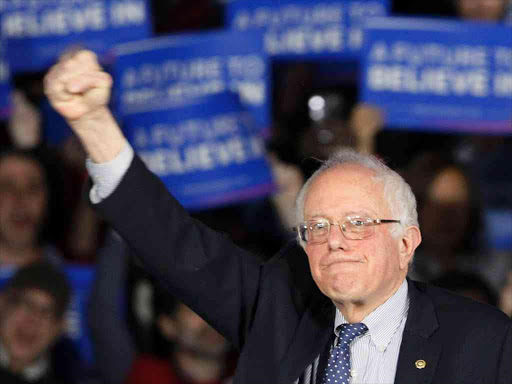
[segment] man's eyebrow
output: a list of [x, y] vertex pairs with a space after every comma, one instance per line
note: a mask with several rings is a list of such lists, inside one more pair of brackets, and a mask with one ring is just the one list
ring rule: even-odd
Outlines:
[[333, 220], [337, 220], [351, 216], [359, 216], [371, 218], [376, 218], [377, 215], [376, 212], [371, 211], [367, 210], [355, 210], [351, 211], [348, 211], [339, 216], [334, 217], [331, 215], [326, 214], [321, 212], [317, 212], [312, 214], [307, 217], [309, 218], [304, 218], [304, 220], [309, 220], [322, 218], [325, 219]]
[[323, 218], [326, 219], [330, 218], [329, 215], [328, 215], [321, 213], [317, 213], [310, 215], [308, 219], [304, 219], [306, 220], [317, 219]]
[[345, 212], [345, 216], [363, 216], [372, 217], [376, 215], [376, 213], [375, 212], [371, 213], [370, 211], [363, 210], [359, 210], [357, 211], [350, 211], [346, 213]]

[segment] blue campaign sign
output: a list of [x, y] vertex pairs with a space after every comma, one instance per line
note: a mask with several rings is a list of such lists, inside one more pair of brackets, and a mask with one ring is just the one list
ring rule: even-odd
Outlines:
[[363, 51], [363, 67], [361, 85], [362, 100], [383, 108], [387, 125], [399, 128], [492, 133], [512, 133], [512, 26], [442, 20], [423, 20], [403, 18], [370, 19], [365, 30], [365, 45]]
[[228, 25], [233, 29], [242, 31], [254, 29], [263, 29], [265, 33], [265, 50], [269, 55], [282, 59], [322, 59], [353, 60], [358, 58], [363, 40], [362, 28], [365, 20], [371, 17], [386, 16], [389, 12], [390, 0], [325, 0], [320, 2], [315, 0], [233, 0], [227, 5], [226, 16]]
[[252, 117], [242, 106], [236, 94], [229, 92], [200, 99], [195, 99], [195, 103], [181, 107], [169, 106], [149, 111], [134, 113], [125, 118], [124, 130], [128, 139], [149, 168], [161, 178], [173, 194], [187, 209], [203, 209], [267, 195], [274, 188], [270, 171], [264, 157], [265, 151], [260, 129], [253, 124]]
[[50, 67], [62, 53], [71, 48], [77, 46], [90, 49], [101, 55], [106, 54], [113, 45], [123, 42], [146, 38], [152, 34], [151, 17], [148, 0], [4, 0], [0, 12], [0, 26], [3, 38], [8, 42], [8, 58], [12, 72], [29, 71], [41, 71]]
[[255, 120], [264, 131], [270, 126], [270, 74], [267, 56], [263, 51], [262, 33], [256, 32], [217, 31], [198, 34], [175, 35], [119, 45], [114, 51], [116, 57], [113, 67], [113, 75], [116, 80], [114, 93], [117, 109], [121, 118], [136, 112], [151, 109], [159, 109], [170, 106], [194, 104], [196, 98], [232, 91], [239, 94], [243, 104], [253, 113]]
[[485, 237], [489, 242], [488, 246], [493, 249], [511, 251], [512, 249], [512, 209], [487, 209], [485, 212], [484, 219], [486, 231], [486, 235]]
[[74, 342], [78, 349], [83, 360], [92, 365], [94, 359], [92, 341], [91, 342], [87, 320], [87, 312], [88, 304], [91, 293], [94, 280], [95, 272], [93, 267], [69, 264], [64, 268], [72, 288], [73, 293], [71, 303], [66, 316], [66, 335]]
[[10, 106], [10, 80], [9, 67], [5, 55], [5, 48], [4, 44], [0, 41], [0, 119], [4, 119], [8, 117]]

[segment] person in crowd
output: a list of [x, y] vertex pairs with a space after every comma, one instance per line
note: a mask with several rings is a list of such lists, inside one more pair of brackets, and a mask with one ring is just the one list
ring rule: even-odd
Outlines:
[[4, 271], [3, 275], [12, 273], [12, 269], [23, 266], [35, 261], [43, 259], [57, 263], [61, 260], [56, 248], [43, 244], [44, 232], [49, 216], [49, 203], [50, 197], [48, 176], [40, 159], [35, 151], [16, 149], [11, 149], [0, 153], [0, 270]]
[[45, 91], [55, 109], [64, 116], [84, 145], [90, 158], [88, 165], [94, 183], [89, 198], [143, 261], [145, 267], [190, 308], [199, 314], [241, 351], [234, 383], [317, 383], [333, 381], [373, 383], [460, 382], [505, 384], [512, 382], [512, 321], [499, 310], [428, 285], [406, 280], [408, 267], [421, 240], [414, 196], [410, 188], [398, 174], [374, 157], [347, 150], [339, 151], [306, 182], [297, 200], [299, 243], [293, 243], [266, 264], [189, 216], [155, 175], [149, 172], [127, 142], [107, 106], [113, 80], [101, 68], [92, 52], [82, 51], [62, 58], [45, 77]]
[[447, 154], [435, 152], [427, 152], [415, 157], [405, 172], [405, 177], [409, 182], [418, 199], [418, 207], [423, 240], [415, 258], [415, 267], [411, 272], [416, 280], [429, 281], [448, 271], [464, 269], [469, 267], [482, 250], [481, 243], [482, 227], [481, 208], [477, 191], [462, 167], [451, 160]]
[[52, 265], [46, 262], [35, 262], [18, 270], [0, 293], [0, 383], [5, 384], [59, 384], [52, 363], [52, 348], [63, 332], [64, 324], [64, 316], [70, 300], [70, 287], [64, 275]]
[[[16, 75], [13, 80], [16, 87], [12, 93], [12, 110], [6, 125], [9, 140], [6, 149], [13, 149], [21, 156], [28, 155], [38, 162], [44, 172], [47, 186], [52, 183], [52, 192], [47, 194], [49, 202], [53, 207], [53, 201], [59, 200], [58, 209], [52, 210], [52, 223], [58, 233], [52, 234], [52, 243], [56, 246], [53, 251], [59, 249], [67, 259], [72, 259], [79, 262], [92, 261], [97, 250], [103, 238], [103, 228], [94, 212], [81, 195], [86, 178], [84, 163], [85, 154], [78, 140], [72, 134], [61, 141], [56, 140], [47, 129], [51, 127], [53, 131], [58, 128], [62, 129], [47, 112], [42, 95], [42, 74], [35, 73], [30, 75]], [[45, 225], [50, 224], [47, 219]], [[48, 208], [47, 213], [52, 209]]]
[[[99, 369], [105, 382], [109, 384], [127, 383], [132, 384], [220, 384], [230, 372], [231, 364], [230, 348], [226, 340], [190, 309], [172, 297], [154, 283], [150, 284], [150, 292], [145, 303], [136, 303], [138, 295], [129, 296], [127, 288], [129, 268], [129, 250], [123, 241], [114, 233], [110, 233], [105, 246], [101, 251], [97, 266], [96, 280], [89, 307], [89, 321]], [[124, 311], [120, 304], [122, 300], [135, 306], [147, 305], [152, 306], [145, 311], [150, 313], [151, 322], [156, 326], [159, 343], [154, 343], [151, 351], [143, 351], [136, 341]], [[128, 296], [128, 300], [119, 299]]]
[[182, 303], [175, 303], [166, 292], [156, 305], [157, 326], [159, 331], [169, 346], [169, 351], [166, 356], [160, 357], [153, 355], [142, 355], [136, 359], [128, 375], [127, 384], [220, 384], [225, 382], [227, 373], [229, 369], [228, 358], [229, 346], [226, 340], [199, 316]]
[[506, 272], [510, 267], [510, 259], [494, 252], [487, 245], [484, 237], [483, 206], [479, 190], [464, 166], [453, 160], [449, 154], [436, 152], [426, 152], [417, 156], [404, 172], [404, 176], [410, 183], [418, 199], [418, 208], [423, 240], [416, 253], [414, 264], [409, 273], [410, 278], [422, 281], [430, 281], [450, 272], [470, 272], [476, 274], [489, 283], [495, 295], [505, 282]]
[[[60, 213], [58, 200], [60, 196], [55, 185], [58, 180], [50, 176], [47, 161], [52, 158], [39, 149], [14, 149], [0, 151], [0, 287], [6, 284], [19, 268], [25, 267], [38, 262], [48, 262], [61, 269], [65, 266], [64, 258], [55, 241], [62, 224], [54, 215]], [[76, 347], [68, 336], [60, 338], [55, 349], [55, 367], [58, 371], [59, 376], [67, 380], [78, 379], [86, 369], [86, 364], [80, 357]]]

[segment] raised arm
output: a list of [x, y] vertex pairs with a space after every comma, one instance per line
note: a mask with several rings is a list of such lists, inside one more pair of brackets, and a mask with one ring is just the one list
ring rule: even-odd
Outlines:
[[119, 154], [126, 144], [126, 140], [107, 106], [110, 98], [112, 83], [112, 77], [102, 69], [98, 62], [96, 55], [90, 51], [79, 51], [65, 55], [53, 66], [44, 79], [45, 92], [51, 104], [66, 120], [83, 145], [92, 161], [99, 163], [109, 162]]
[[[45, 79], [45, 91], [53, 106], [68, 122], [85, 147], [95, 166], [87, 167], [95, 184], [92, 190], [99, 185], [114, 184], [114, 188], [98, 187], [103, 192], [90, 195], [98, 211], [126, 241], [130, 248], [141, 260], [149, 272], [163, 283], [173, 294], [207, 321], [238, 348], [242, 346], [250, 328], [257, 301], [260, 278], [260, 259], [235, 246], [227, 236], [218, 233], [192, 218], [168, 191], [158, 177], [150, 172], [139, 157], [135, 156], [107, 107], [112, 81], [109, 75], [102, 71], [94, 54], [86, 50], [62, 58], [50, 71]], [[94, 174], [99, 168], [102, 175]]]

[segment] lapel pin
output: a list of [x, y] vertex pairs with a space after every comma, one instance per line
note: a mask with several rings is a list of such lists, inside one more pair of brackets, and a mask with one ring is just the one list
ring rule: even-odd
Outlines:
[[417, 360], [415, 363], [416, 368], [418, 369], [422, 369], [426, 367], [426, 361], [424, 360]]

